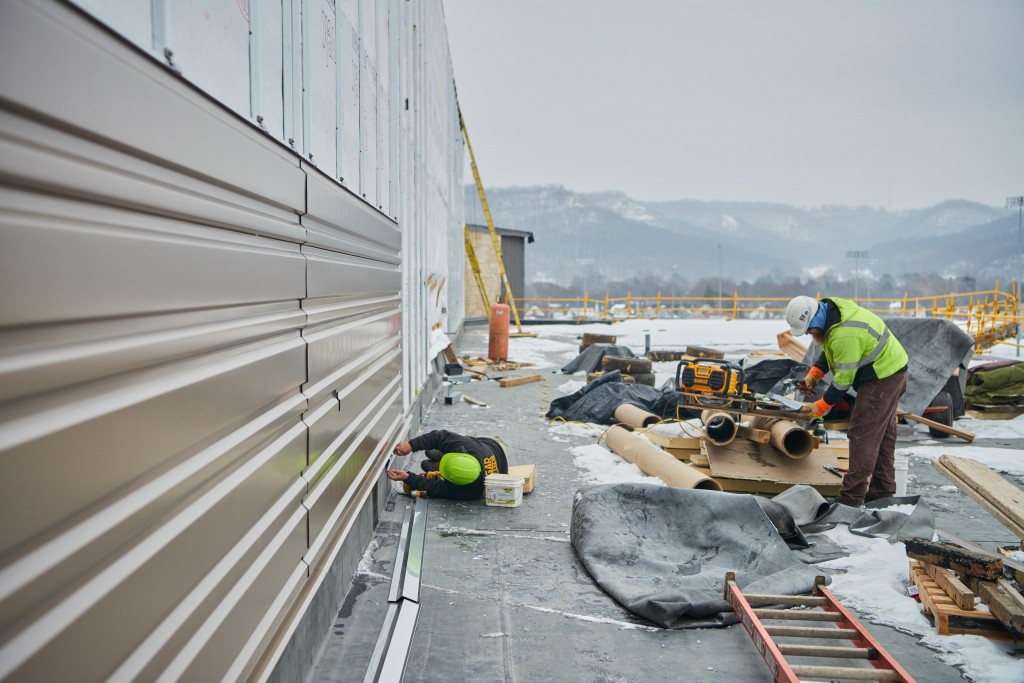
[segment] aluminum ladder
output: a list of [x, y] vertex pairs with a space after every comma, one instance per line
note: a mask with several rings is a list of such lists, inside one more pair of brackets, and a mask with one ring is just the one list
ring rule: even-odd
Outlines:
[[[777, 682], [798, 683], [803, 679], [890, 681], [913, 683], [914, 679], [902, 668], [824, 586], [824, 576], [816, 577], [812, 594], [808, 596], [750, 594], [744, 595], [735, 582], [735, 573], [727, 572], [725, 580], [725, 597], [742, 623]], [[776, 643], [775, 638], [834, 639], [852, 641], [853, 647]], [[828, 659], [840, 661], [824, 665], [791, 664], [789, 657]], [[871, 664], [873, 668], [842, 665], [843, 660], [864, 660]], [[784, 609], [756, 607], [752, 605], [785, 605], [807, 609]], [[764, 624], [762, 620], [800, 622], [796, 625]]]

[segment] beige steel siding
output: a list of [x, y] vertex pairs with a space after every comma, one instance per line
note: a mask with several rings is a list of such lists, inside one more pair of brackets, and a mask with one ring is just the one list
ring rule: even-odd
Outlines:
[[292, 153], [84, 16], [57, 1], [9, 0], [0, 9], [0, 681], [203, 680], [265, 678], [342, 547], [366, 536], [361, 511], [374, 499], [383, 466], [405, 423], [402, 392], [401, 234], [393, 221]]

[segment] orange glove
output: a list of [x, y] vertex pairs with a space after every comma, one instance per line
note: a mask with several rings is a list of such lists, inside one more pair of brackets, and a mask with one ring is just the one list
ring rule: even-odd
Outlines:
[[798, 389], [805, 394], [809, 395], [813, 395], [819, 383], [824, 376], [824, 374], [818, 367], [812, 367], [805, 377], [798, 386]]

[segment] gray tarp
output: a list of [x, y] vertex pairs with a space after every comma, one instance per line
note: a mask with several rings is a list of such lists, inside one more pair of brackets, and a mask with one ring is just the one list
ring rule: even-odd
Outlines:
[[[874, 501], [861, 509], [827, 503], [811, 486], [793, 486], [771, 500], [756, 496], [627, 483], [583, 488], [574, 498], [570, 538], [582, 562], [599, 586], [628, 610], [666, 628], [692, 628], [727, 625], [736, 621], [723, 596], [725, 572], [736, 571], [738, 585], [748, 593], [797, 594], [810, 592], [817, 571], [807, 565], [847, 554], [823, 534], [813, 533], [847, 523], [852, 533], [898, 541], [912, 537], [932, 539], [935, 523], [927, 504], [918, 495]], [[914, 505], [909, 514], [886, 507]]]
[[801, 562], [788, 547], [752, 496], [642, 484], [627, 483], [584, 488], [574, 497], [571, 530], [572, 543], [588, 571], [601, 588], [630, 611], [666, 628], [690, 628], [718, 626], [736, 622], [723, 595], [725, 572], [735, 571], [739, 587], [749, 592], [790, 595], [810, 592], [818, 572]]
[[[900, 409], [913, 414], [921, 415], [958, 367], [962, 368], [960, 375], [960, 386], [962, 390], [966, 381], [966, 369], [973, 354], [973, 340], [950, 320], [934, 318], [882, 318], [909, 355], [909, 372], [907, 389], [899, 404]], [[820, 345], [812, 342], [802, 361], [810, 366], [822, 351]], [[831, 374], [826, 378], [831, 382]]]
[[602, 360], [605, 355], [621, 357], [636, 357], [629, 347], [599, 343], [587, 347], [574, 359], [560, 370], [563, 374], [571, 374], [583, 371], [589, 373], [602, 369]]

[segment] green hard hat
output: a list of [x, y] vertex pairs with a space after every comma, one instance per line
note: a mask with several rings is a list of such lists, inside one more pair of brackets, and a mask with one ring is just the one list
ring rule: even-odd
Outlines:
[[445, 454], [440, 460], [439, 469], [441, 477], [450, 482], [457, 485], [466, 485], [474, 482], [481, 475], [481, 466], [479, 461], [471, 454], [454, 452]]

